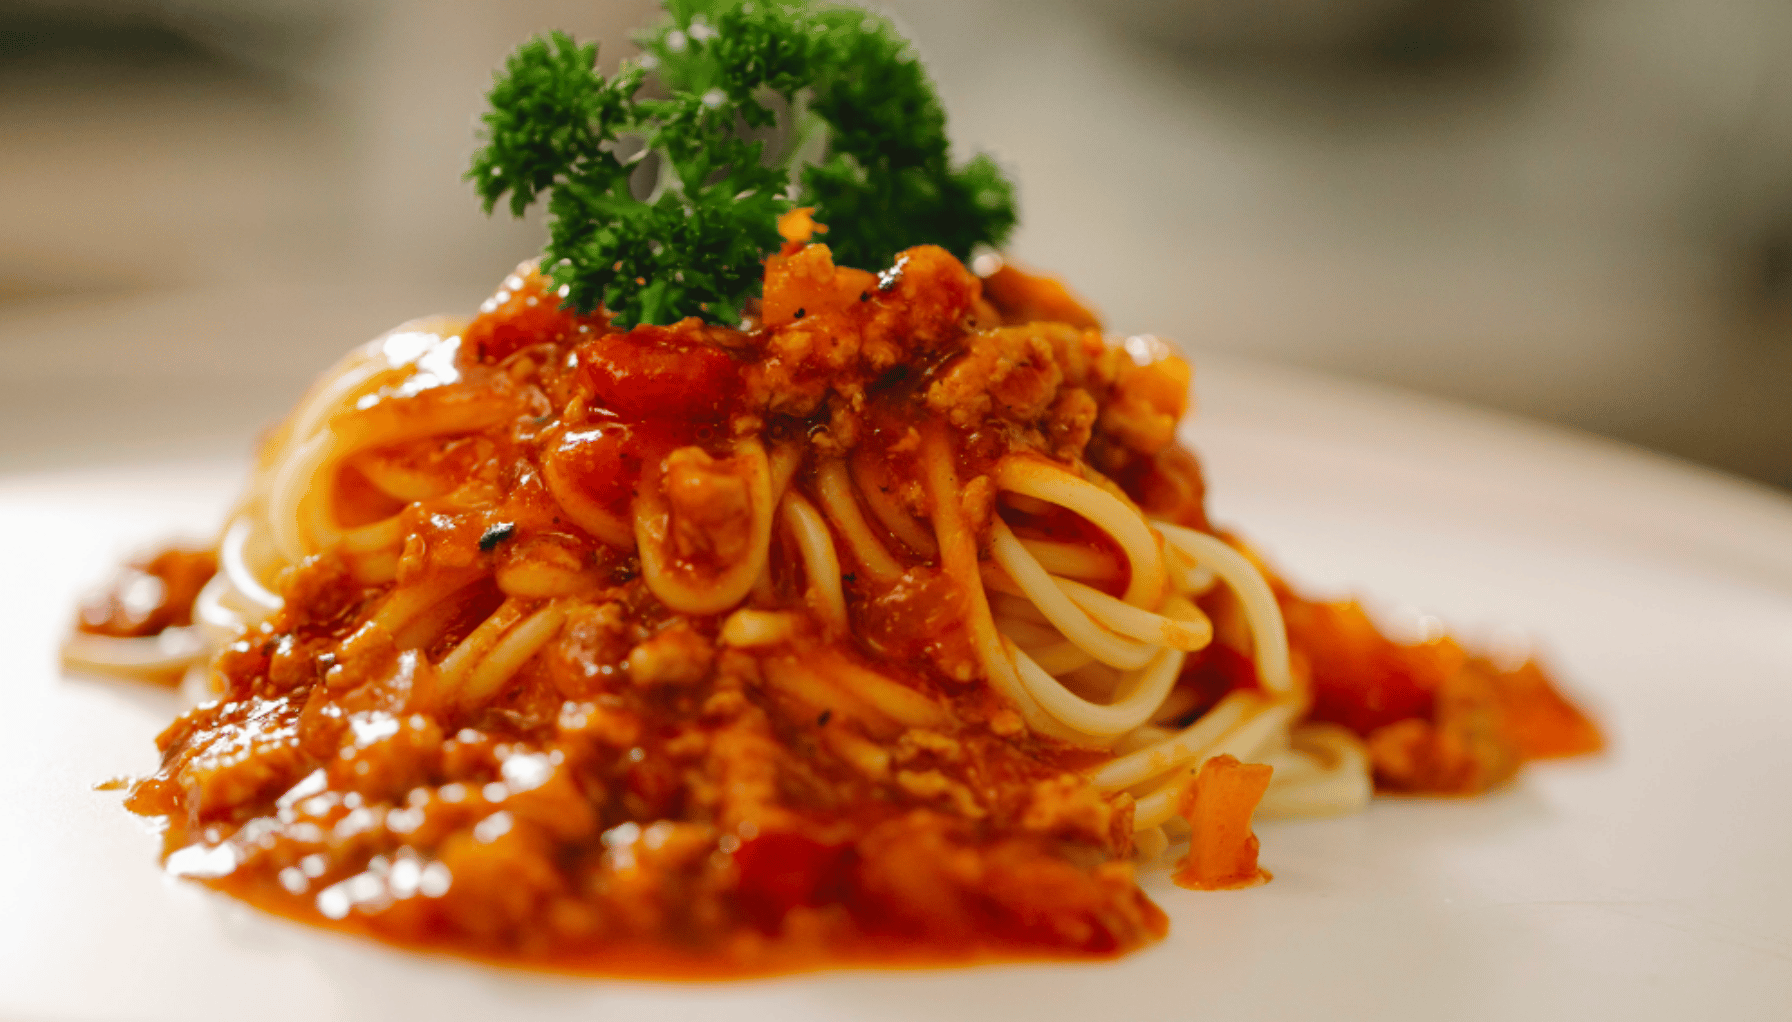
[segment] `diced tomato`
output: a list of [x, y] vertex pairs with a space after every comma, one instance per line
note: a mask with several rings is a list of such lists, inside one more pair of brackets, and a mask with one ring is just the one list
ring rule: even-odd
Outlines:
[[1387, 656], [1357, 662], [1369, 665], [1356, 670], [1337, 670], [1324, 661], [1317, 661], [1313, 674], [1314, 705], [1311, 715], [1314, 720], [1339, 723], [1364, 736], [1385, 725], [1411, 718], [1430, 719], [1434, 701], [1433, 679], [1415, 670], [1404, 657]]
[[574, 486], [607, 511], [619, 515], [625, 513], [634, 484], [640, 473], [640, 458], [633, 446], [630, 427], [620, 422], [565, 432], [549, 457], [548, 471], [555, 477], [556, 484]]
[[693, 341], [670, 328], [643, 326], [623, 334], [604, 334], [581, 345], [578, 354], [582, 374], [599, 402], [627, 419], [676, 418], [714, 421], [727, 415], [740, 391], [740, 376], [734, 360], [722, 349]]
[[650, 753], [627, 767], [624, 782], [631, 810], [642, 815], [663, 818], [671, 817], [678, 811], [684, 780], [680, 766], [668, 756]]
[[1315, 720], [1339, 723], [1365, 737], [1379, 727], [1410, 718], [1430, 719], [1438, 687], [1459, 669], [1466, 655], [1458, 644], [1447, 638], [1410, 646], [1397, 644], [1380, 634], [1361, 607], [1351, 602], [1317, 603], [1291, 598], [1282, 601], [1291, 647], [1311, 664], [1314, 704], [1311, 715]]
[[1192, 687], [1200, 697], [1190, 712], [1205, 712], [1233, 690], [1259, 690], [1261, 686], [1254, 664], [1251, 658], [1218, 641], [1187, 657], [1179, 684]]
[[581, 317], [561, 307], [561, 301], [550, 280], [536, 271], [529, 271], [518, 286], [502, 290], [494, 298], [495, 304], [471, 322], [463, 333], [463, 344], [478, 360], [486, 362], [500, 361], [516, 351], [537, 344], [563, 341], [583, 326], [601, 330], [604, 322], [601, 316]]
[[743, 842], [733, 855], [740, 876], [737, 895], [742, 913], [766, 932], [776, 932], [784, 916], [794, 908], [839, 899], [849, 881], [852, 852], [851, 846], [825, 844], [804, 836], [786, 832], [765, 833]]

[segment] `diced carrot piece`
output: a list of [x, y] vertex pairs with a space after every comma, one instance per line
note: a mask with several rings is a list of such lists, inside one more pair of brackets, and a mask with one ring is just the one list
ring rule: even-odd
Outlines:
[[1190, 852], [1172, 878], [1179, 886], [1199, 890], [1219, 890], [1243, 888], [1267, 882], [1272, 875], [1258, 866], [1259, 841], [1251, 829], [1251, 816], [1268, 788], [1273, 769], [1265, 764], [1245, 764], [1227, 754], [1208, 760], [1179, 799], [1178, 811], [1188, 822], [1192, 830]]
[[834, 265], [829, 248], [822, 244], [811, 244], [784, 255], [771, 256], [767, 261], [760, 320], [767, 327], [778, 327], [812, 316], [843, 316], [842, 325], [855, 322], [866, 313], [859, 307], [867, 305], [872, 294], [881, 294], [878, 275], [865, 270]]
[[777, 229], [781, 237], [787, 245], [793, 246], [792, 250], [783, 252], [787, 256], [793, 254], [794, 250], [811, 241], [814, 235], [827, 233], [827, 226], [814, 220], [815, 207], [799, 207], [787, 211], [778, 218]]
[[1604, 739], [1596, 724], [1552, 685], [1550, 678], [1535, 661], [1528, 661], [1515, 670], [1501, 673], [1494, 695], [1504, 715], [1507, 733], [1524, 760], [1578, 756], [1600, 751], [1604, 746]]
[[1005, 264], [983, 280], [983, 293], [1009, 323], [1046, 322], [1060, 322], [1087, 329], [1100, 329], [1101, 323], [1098, 316], [1060, 280], [1043, 274], [1034, 274], [1019, 269], [1011, 264]]

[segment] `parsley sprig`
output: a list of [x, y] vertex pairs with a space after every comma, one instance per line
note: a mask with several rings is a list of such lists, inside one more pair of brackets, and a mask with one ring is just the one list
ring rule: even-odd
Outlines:
[[607, 79], [595, 70], [597, 49], [558, 32], [526, 42], [510, 57], [491, 90], [482, 146], [468, 172], [489, 214], [504, 199], [517, 217], [545, 195], [550, 221], [543, 266], [579, 312], [605, 308], [619, 325], [666, 324], [689, 314], [731, 324], [760, 285], [763, 258], [779, 246], [776, 218], [795, 206], [815, 206], [838, 263], [880, 269], [904, 248], [931, 241], [966, 259], [975, 246], [1003, 244], [1015, 223], [1013, 187], [986, 155], [956, 166], [951, 160], [943, 107], [912, 47], [887, 20], [859, 9], [792, 0], [666, 0], [667, 20], [638, 39], [644, 55]]

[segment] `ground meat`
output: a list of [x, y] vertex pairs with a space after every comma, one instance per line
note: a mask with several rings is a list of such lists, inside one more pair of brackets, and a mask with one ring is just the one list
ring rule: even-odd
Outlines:
[[438, 906], [442, 917], [453, 929], [489, 944], [507, 943], [526, 930], [548, 900], [563, 890], [567, 882], [552, 860], [552, 841], [534, 825], [520, 820], [502, 809], [488, 815], [475, 826], [449, 835], [437, 854], [452, 879]]
[[670, 626], [635, 647], [628, 656], [630, 677], [634, 684], [646, 687], [666, 685], [673, 686], [688, 686], [703, 680], [709, 672], [714, 660], [714, 647], [710, 641], [687, 624], [680, 622]]
[[870, 601], [857, 619], [861, 638], [874, 650], [899, 662], [909, 662], [920, 656], [931, 660], [946, 677], [963, 682], [975, 677], [979, 668], [965, 623], [968, 613], [965, 594], [941, 571], [924, 565], [910, 569], [893, 584]]
[[1121, 445], [1139, 455], [1153, 456], [1169, 447], [1174, 441], [1176, 428], [1186, 411], [1192, 373], [1188, 364], [1160, 344], [1140, 344], [1139, 349], [1148, 361], [1122, 366], [1098, 420], [1101, 430]]
[[640, 625], [629, 620], [628, 612], [622, 603], [612, 601], [596, 605], [582, 604], [569, 611], [562, 629], [562, 638], [549, 652], [547, 661], [551, 676], [560, 692], [568, 698], [581, 698], [609, 687], [612, 679], [619, 679], [622, 665], [636, 640]]
[[1438, 682], [1430, 719], [1408, 718], [1380, 726], [1367, 737], [1378, 785], [1389, 790], [1468, 794], [1483, 791], [1510, 777], [1522, 763], [1514, 743], [1506, 739], [1506, 723], [1494, 693], [1496, 678], [1492, 668], [1484, 662], [1469, 660]]
[[1067, 460], [1081, 456], [1090, 442], [1099, 413], [1099, 406], [1089, 392], [1079, 387], [1061, 389], [1047, 417], [1047, 435], [1051, 442], [1053, 456]]
[[332, 789], [356, 791], [370, 801], [397, 800], [418, 785], [423, 784], [436, 772], [445, 738], [438, 721], [421, 713], [398, 715], [376, 709], [352, 715], [347, 722], [354, 741], [344, 745], [325, 762]]
[[965, 353], [957, 357], [927, 391], [927, 407], [946, 416], [956, 427], [971, 428], [994, 415], [1025, 424], [1039, 417], [1056, 397], [1064, 376], [1050, 340], [1035, 326], [1000, 328], [971, 336]]
[[1041, 322], [1061, 323], [1081, 328], [1100, 329], [1100, 320], [1083, 300], [1076, 296], [1060, 281], [1052, 277], [1025, 272], [1011, 263], [1005, 263], [983, 279], [983, 293], [1007, 323], [1018, 324]]
[[979, 294], [978, 280], [945, 250], [924, 245], [900, 253], [886, 275], [835, 266], [826, 245], [811, 245], [768, 259], [762, 311], [765, 326], [778, 328], [767, 333], [761, 360], [746, 370], [747, 404], [773, 412], [805, 416], [814, 413], [831, 394], [850, 387], [862, 387], [896, 365], [920, 363], [955, 343]]
[[1084, 841], [1094, 845], [1114, 848], [1121, 855], [1130, 846], [1131, 826], [1130, 798], [1123, 806], [1101, 794], [1081, 776], [1069, 773], [1034, 783], [1020, 824], [1025, 830]]
[[741, 465], [732, 460], [718, 460], [696, 446], [674, 450], [665, 460], [665, 495], [669, 507], [671, 547], [682, 557], [710, 559], [725, 564], [738, 560], [750, 546], [753, 509]]
[[217, 561], [212, 551], [169, 547], [150, 556], [129, 561], [103, 590], [86, 600], [79, 609], [76, 628], [85, 633], [127, 638], [155, 635], [170, 627], [183, 627], [192, 624], [192, 604], [207, 581], [217, 572]]
[[957, 815], [969, 819], [980, 819], [988, 815], [974, 793], [967, 785], [952, 779], [937, 770], [900, 770], [894, 776], [897, 787], [916, 799], [944, 806]]
[[[684, 968], [799, 969], [916, 951], [947, 958], [1118, 954], [1162, 936], [1165, 919], [1133, 883], [1131, 795], [1098, 793], [1083, 777], [1093, 755], [1035, 733], [989, 684], [971, 634], [973, 582], [942, 571], [928, 517], [955, 500], [979, 543], [997, 511], [1082, 539], [1068, 512], [1029, 511], [997, 496], [992, 467], [1001, 457], [1050, 455], [1118, 497], [1183, 524], [1205, 527], [1199, 466], [1171, 440], [1188, 388], [1187, 366], [1149, 338], [1104, 343], [1091, 316], [1059, 285], [1006, 270], [982, 283], [941, 248], [910, 248], [882, 273], [836, 266], [797, 216], [744, 328], [684, 322], [624, 330], [559, 309], [547, 280], [527, 267], [464, 330], [452, 378], [383, 386], [372, 402], [339, 410], [330, 427], [412, 438], [361, 454], [338, 478], [334, 525], [371, 527], [287, 571], [279, 583], [286, 605], [231, 644], [211, 666], [226, 696], [178, 719], [161, 737], [162, 765], [132, 789], [131, 808], [165, 818], [168, 853], [236, 864], [216, 885], [284, 913], [339, 923], [407, 944], [470, 951], [516, 962], [627, 971], [661, 953]], [[1487, 673], [1443, 646], [1393, 647], [1351, 610], [1283, 595], [1298, 662], [1311, 666], [1315, 712], [1367, 733], [1383, 785], [1461, 789], [1493, 783], [1524, 753], [1573, 748], [1576, 722], [1540, 677]], [[637, 547], [635, 515], [665, 505], [644, 529], [696, 588], [715, 567], [740, 563], [784, 492], [809, 498], [854, 532], [841, 578], [849, 629], [825, 627], [803, 595], [814, 586], [784, 531], [774, 531], [767, 568], [726, 608], [687, 600], [654, 580]], [[1221, 644], [1191, 661], [1186, 712], [1254, 679], [1238, 609], [1222, 589], [1203, 599]], [[182, 605], [211, 569], [173, 562], [138, 570], [168, 591], [155, 608]], [[921, 470], [942, 435], [956, 456], [956, 491], [930, 495]], [[836, 457], [849, 467], [863, 522], [821, 486], [817, 467]], [[772, 507], [734, 449], [749, 440], [774, 453]], [[148, 634], [160, 610], [124, 621], [122, 595], [91, 617], [118, 634]], [[1219, 802], [1231, 824], [1249, 820], [1249, 806], [1234, 797]], [[748, 642], [716, 648], [732, 620]]]
[[1010, 838], [980, 849], [967, 841], [963, 826], [938, 813], [918, 809], [875, 830], [860, 843], [862, 889], [899, 928], [950, 946], [972, 933], [992, 930], [1017, 940], [1037, 940], [1093, 952], [1106, 952], [1137, 944], [1164, 932], [1165, 918], [1143, 895], [1117, 896], [1134, 888], [1130, 866], [1115, 861], [1088, 872], [1074, 867], [1033, 839]]
[[189, 817], [195, 820], [225, 818], [237, 809], [287, 789], [314, 764], [299, 742], [297, 707], [285, 697], [270, 700], [258, 699], [222, 703], [208, 721], [184, 734], [175, 750], [197, 748], [196, 754], [180, 756], [172, 778], [182, 793], [182, 803]]

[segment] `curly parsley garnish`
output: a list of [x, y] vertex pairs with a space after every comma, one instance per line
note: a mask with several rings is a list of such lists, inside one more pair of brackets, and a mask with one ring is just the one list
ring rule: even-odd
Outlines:
[[838, 263], [876, 269], [915, 243], [937, 243], [966, 260], [977, 245], [1000, 246], [1015, 225], [1013, 188], [988, 156], [953, 165], [940, 100], [910, 45], [887, 20], [859, 9], [785, 0], [666, 0], [667, 21], [638, 39], [645, 55], [608, 79], [595, 71], [596, 49], [559, 32], [524, 43], [509, 59], [489, 95], [483, 141], [469, 172], [488, 214], [506, 197], [515, 216], [546, 195], [550, 233], [542, 264], [574, 308], [587, 313], [602, 305], [618, 325], [665, 324], [687, 315], [730, 324], [760, 285], [763, 258], [778, 248], [777, 217], [797, 206], [814, 206]]

